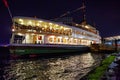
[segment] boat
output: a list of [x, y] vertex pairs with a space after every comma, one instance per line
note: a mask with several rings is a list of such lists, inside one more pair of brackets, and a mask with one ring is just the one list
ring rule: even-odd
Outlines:
[[99, 35], [99, 31], [94, 27], [88, 24], [79, 24], [75, 23], [71, 25], [63, 24], [63, 23], [50, 20], [41, 19], [32, 17], [31, 17], [15, 16], [17, 17], [13, 17], [12, 22], [13, 22], [11, 30], [12, 31], [12, 35], [10, 41], [9, 48], [10, 46], [10, 53], [13, 55], [20, 55], [41, 54], [39, 55], [46, 53], [50, 53], [52, 54], [72, 52], [79, 51], [85, 51], [89, 50], [90, 45], [93, 44], [100, 44], [101, 42], [101, 36]]

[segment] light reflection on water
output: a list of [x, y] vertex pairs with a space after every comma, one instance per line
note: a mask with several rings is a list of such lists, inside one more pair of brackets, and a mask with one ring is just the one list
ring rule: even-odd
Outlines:
[[87, 53], [82, 53], [84, 54], [76, 55], [72, 55], [59, 57], [39, 59], [35, 60], [29, 60], [31, 59], [23, 60], [12, 60], [10, 61], [10, 65], [6, 67], [5, 66], [4, 76], [5, 80], [78, 80], [83, 76], [86, 74], [97, 65], [99, 64], [101, 59], [101, 55], [97, 54]]

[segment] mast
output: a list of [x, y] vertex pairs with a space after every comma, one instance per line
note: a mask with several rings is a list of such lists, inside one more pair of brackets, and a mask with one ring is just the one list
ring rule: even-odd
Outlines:
[[86, 11], [85, 0], [83, 0], [82, 5], [83, 8], [82, 9], [83, 17], [82, 24], [85, 25], [87, 24], [86, 15]]

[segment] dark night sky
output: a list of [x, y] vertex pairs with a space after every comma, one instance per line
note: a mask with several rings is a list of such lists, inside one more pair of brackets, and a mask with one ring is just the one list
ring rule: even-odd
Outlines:
[[[82, 6], [82, 0], [7, 0], [9, 5], [9, 7], [13, 16], [21, 16], [32, 17], [36, 16], [37, 18], [46, 19], [50, 19], [58, 17], [62, 14], [68, 11], [71, 11], [76, 9]], [[100, 31], [100, 35], [103, 37], [114, 36], [116, 35], [120, 35], [120, 31], [119, 33], [120, 27], [120, 0], [86, 0], [86, 11], [87, 21], [89, 24], [93, 24], [93, 21], [96, 25], [96, 28]], [[9, 43], [9, 41], [11, 34], [10, 29], [12, 24], [11, 19], [9, 15], [9, 13], [2, 0], [0, 0], [0, 43]], [[70, 16], [72, 16], [75, 20], [75, 21], [79, 23], [82, 19], [83, 18], [82, 11], [80, 10], [76, 12], [69, 15]]]

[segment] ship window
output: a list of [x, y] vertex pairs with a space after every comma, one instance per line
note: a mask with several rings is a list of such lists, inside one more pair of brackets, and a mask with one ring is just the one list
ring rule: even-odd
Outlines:
[[73, 42], [76, 43], [77, 43], [77, 40], [75, 38]]
[[54, 38], [54, 42], [56, 42], [56, 38]]
[[67, 42], [65, 38], [63, 38], [63, 43], [66, 43]]
[[51, 37], [47, 40], [50, 42], [52, 42], [52, 38]]
[[58, 38], [58, 42], [60, 42], [60, 38]]
[[32, 22], [30, 21], [29, 20], [28, 25], [32, 25]]
[[25, 38], [24, 36], [16, 35], [14, 37], [14, 43], [16, 43], [21, 44], [22, 42]]
[[38, 36], [38, 40], [42, 40], [42, 36]]
[[77, 40], [79, 41], [80, 44], [81, 42], [81, 40]]

